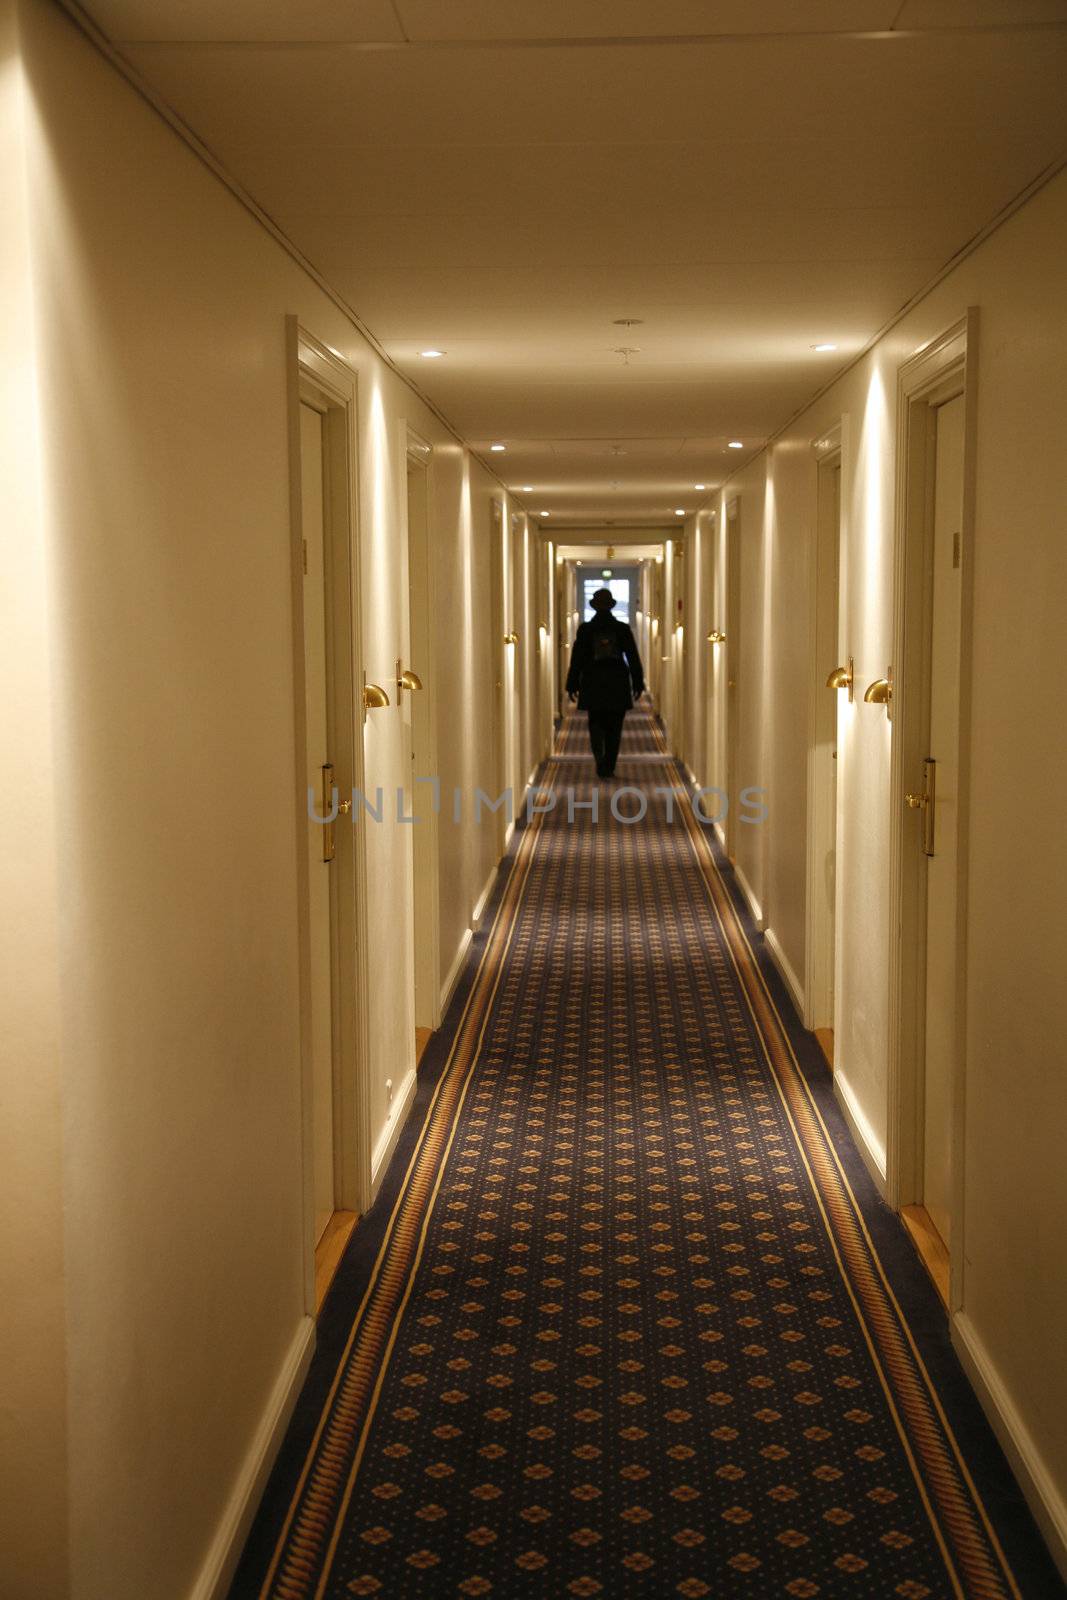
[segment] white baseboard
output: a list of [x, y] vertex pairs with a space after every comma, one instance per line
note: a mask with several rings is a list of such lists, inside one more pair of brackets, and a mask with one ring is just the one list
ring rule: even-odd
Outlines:
[[1009, 1461], [1016, 1477], [1062, 1575], [1067, 1581], [1067, 1504], [1039, 1451], [1025, 1422], [1014, 1403], [973, 1323], [964, 1311], [957, 1311], [951, 1319], [951, 1334], [954, 1347]]
[[475, 928], [480, 920], [493, 890], [499, 870], [499, 862], [490, 871], [481, 891], [477, 898], [471, 914], [471, 931]]
[[416, 1069], [412, 1065], [394, 1097], [388, 1118], [377, 1141], [372, 1154], [371, 1169], [371, 1194], [373, 1199], [376, 1195], [408, 1113], [417, 1085]]
[[887, 1192], [885, 1148], [875, 1135], [841, 1069], [835, 1067], [833, 1082], [834, 1093], [861, 1156], [881, 1196], [885, 1199]]
[[735, 876], [757, 928], [762, 932], [765, 927], [765, 921], [761, 906], [745, 876], [740, 866], [735, 861], [733, 868]]
[[768, 926], [764, 930], [765, 943], [774, 963], [785, 983], [800, 1019], [804, 1017], [806, 1005], [804, 989], [789, 961], [774, 930]]
[[189, 1595], [189, 1600], [225, 1600], [250, 1528], [308, 1370], [315, 1346], [316, 1328], [314, 1319], [306, 1314], [299, 1323], [206, 1556]]
[[441, 989], [440, 1004], [442, 1018], [446, 1014], [467, 955], [472, 938], [472, 930], [469, 926], [462, 935], [454, 957]]
[[441, 989], [440, 1004], [442, 1018], [446, 1013], [463, 968], [473, 935], [473, 930], [480, 920], [494, 887], [499, 869], [498, 865], [493, 867], [476, 901], [471, 914], [471, 923], [462, 936]]

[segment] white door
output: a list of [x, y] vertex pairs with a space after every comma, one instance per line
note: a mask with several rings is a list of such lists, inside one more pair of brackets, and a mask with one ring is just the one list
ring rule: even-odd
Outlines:
[[669, 648], [673, 690], [672, 716], [671, 729], [673, 750], [683, 762], [688, 762], [690, 754], [686, 716], [686, 683], [685, 634], [686, 546], [680, 540], [674, 546], [673, 579], [673, 613]]
[[[506, 789], [510, 781], [514, 735], [512, 713], [513, 659], [514, 646], [504, 639], [510, 628], [508, 601], [508, 532], [504, 523], [502, 503], [495, 499], [491, 503], [491, 551], [490, 568], [492, 632], [491, 657], [495, 694], [492, 739], [493, 745], [494, 791], [488, 798], [494, 802]], [[506, 806], [502, 805], [496, 812], [482, 814], [483, 824], [493, 826], [498, 854], [503, 854], [507, 822]]]
[[[323, 768], [329, 761], [325, 545], [324, 414], [303, 401], [300, 406], [302, 522], [305, 572], [303, 590], [307, 740], [307, 782], [316, 797], [318, 814], [325, 816]], [[308, 818], [307, 840], [310, 900], [313, 1172], [316, 1243], [321, 1238], [335, 1207], [333, 1017], [330, 865], [325, 859], [329, 830]]]
[[437, 857], [437, 823], [432, 782], [436, 769], [432, 724], [432, 693], [430, 652], [431, 608], [428, 536], [428, 471], [422, 463], [409, 465], [407, 477], [409, 614], [410, 660], [404, 664], [413, 669], [424, 688], [400, 692], [410, 716], [410, 749], [412, 782], [407, 814], [418, 818], [411, 827], [413, 858], [413, 901], [414, 999], [417, 1036], [438, 1026], [439, 990], [436, 932], [438, 905], [436, 889]]
[[[827, 773], [827, 847], [822, 881], [827, 931], [826, 972], [828, 1000], [825, 1024], [832, 1029], [834, 1022], [834, 1008], [836, 953], [836, 870], [838, 761], [837, 730], [838, 696], [835, 691], [832, 703], [833, 728], [831, 750]], [[839, 628], [840, 586], [840, 515], [841, 465], [839, 460], [830, 466], [828, 486], [831, 500], [830, 570], [830, 619], [831, 636], [836, 644]]]
[[930, 718], [929, 753], [933, 762], [932, 843], [927, 869], [924, 1134], [923, 1184], [925, 1209], [947, 1246], [950, 1236], [952, 1093], [955, 1050], [958, 783], [958, 739], [961, 582], [960, 557], [963, 482], [964, 398], [960, 396], [939, 407], [935, 414], [936, 449], [930, 663]]
[[727, 853], [731, 861], [735, 859], [737, 838], [740, 785], [738, 767], [740, 692], [740, 630], [741, 596], [740, 541], [740, 510], [735, 504], [732, 517], [728, 510], [726, 526], [726, 599], [725, 644], [721, 647], [725, 653], [726, 685], [726, 788], [728, 800], [725, 828]]

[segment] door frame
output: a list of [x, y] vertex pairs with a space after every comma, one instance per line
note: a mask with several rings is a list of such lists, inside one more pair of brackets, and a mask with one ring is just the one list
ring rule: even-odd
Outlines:
[[[412, 828], [413, 903], [418, 906], [414, 878], [417, 861], [416, 843], [424, 842], [429, 865], [428, 920], [423, 936], [427, 939], [431, 1002], [430, 1026], [436, 1030], [441, 1020], [439, 836], [440, 792], [437, 727], [436, 617], [436, 587], [431, 535], [432, 446], [407, 423], [402, 434], [405, 439], [404, 483], [405, 489], [403, 513], [405, 537], [410, 666], [420, 675], [426, 718], [426, 738], [430, 772], [414, 775], [425, 778], [437, 776], [437, 801], [420, 820], [421, 835]], [[425, 582], [422, 603], [425, 624], [424, 637], [417, 642], [412, 635], [416, 609], [412, 596], [419, 591], [412, 581], [412, 554], [413, 532], [410, 525], [410, 497], [406, 489], [412, 472], [422, 476], [423, 506], [422, 528], [414, 531], [414, 538], [422, 542], [422, 556], [418, 565]], [[421, 652], [420, 662], [415, 661], [416, 642]]]
[[[361, 662], [358, 437], [358, 390], [356, 373], [302, 327], [295, 316], [286, 317], [290, 506], [290, 550], [295, 732], [298, 960], [299, 964], [301, 1101], [306, 1307], [315, 1313], [314, 1174], [313, 1169], [310, 914], [307, 850], [305, 669], [300, 424], [301, 394], [311, 387], [329, 402], [323, 441], [334, 463], [344, 465], [331, 492], [325, 535], [328, 591], [330, 595], [331, 718], [337, 767], [350, 771], [353, 788], [365, 790], [361, 728], [365, 716], [355, 688], [356, 662]], [[352, 850], [338, 852], [331, 890], [331, 946], [333, 965], [334, 1120], [336, 1208], [363, 1213], [370, 1203], [370, 1139], [366, 865], [363, 829], [352, 827]]]
[[952, 1227], [950, 1245], [950, 1312], [962, 1306], [964, 1247], [964, 1137], [966, 1077], [967, 905], [972, 609], [976, 447], [977, 309], [969, 308], [965, 317], [917, 351], [898, 371], [896, 517], [895, 531], [893, 732], [890, 780], [890, 938], [887, 1143], [886, 1162], [887, 1197], [896, 1210], [922, 1198], [924, 1036], [925, 1022], [925, 860], [915, 841], [916, 816], [905, 807], [904, 791], [919, 787], [928, 727], [931, 582], [935, 458], [932, 425], [936, 404], [961, 393], [965, 401], [961, 552], [961, 603], [957, 758], [959, 782], [956, 894], [957, 975], [954, 1010]]
[[[837, 845], [838, 822], [836, 805], [832, 814], [828, 801], [828, 773], [819, 759], [818, 737], [824, 726], [829, 727], [828, 700], [833, 693], [834, 738], [837, 743], [837, 692], [826, 688], [826, 675], [848, 657], [842, 641], [843, 557], [848, 544], [845, 535], [847, 417], [842, 416], [835, 425], [812, 441], [816, 478], [816, 517], [809, 562], [809, 725], [807, 774], [806, 949], [804, 993], [804, 1023], [807, 1028], [834, 1026], [830, 996], [837, 993], [834, 971], [826, 958], [831, 923], [837, 924], [837, 907], [831, 914], [819, 889], [821, 866], [828, 844]], [[832, 640], [827, 624], [828, 598], [826, 579], [826, 553], [831, 534], [826, 486], [829, 474], [836, 466], [840, 472], [837, 528], [837, 591], [832, 600], [837, 622]]]

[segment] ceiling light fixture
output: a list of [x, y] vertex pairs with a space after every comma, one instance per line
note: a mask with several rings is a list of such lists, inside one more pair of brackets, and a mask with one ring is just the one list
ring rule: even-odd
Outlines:
[[521, 492], [528, 493], [533, 492], [533, 486], [526, 485], [528, 486], [522, 486]]
[[550, 514], [550, 512], [546, 510], [543, 510], [538, 513], [540, 517], [548, 517]]
[[743, 441], [729, 441], [728, 448], [733, 449], [744, 449]]
[[622, 317], [624, 318], [613, 319], [613, 325], [627, 327], [643, 325], [645, 319]]
[[694, 489], [698, 491], [702, 491], [706, 489], [706, 485], [703, 483], [698, 483], [694, 485]]
[[423, 350], [419, 352], [420, 357], [424, 359], [437, 359], [443, 357], [444, 352], [440, 350], [431, 348]]
[[676, 508], [675, 515], [679, 516], [683, 516], [686, 514], [684, 508]]
[[495, 453], [500, 453], [506, 451], [506, 445], [502, 443], [497, 442], [490, 445], [490, 450]]
[[838, 346], [834, 343], [825, 342], [816, 344], [812, 346], [813, 350], [819, 353], [831, 352], [837, 350]]

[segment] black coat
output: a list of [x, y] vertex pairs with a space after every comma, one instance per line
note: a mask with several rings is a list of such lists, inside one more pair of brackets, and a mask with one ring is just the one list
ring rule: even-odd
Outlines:
[[644, 689], [643, 668], [630, 626], [602, 612], [579, 626], [573, 647], [566, 685], [567, 694], [577, 693], [579, 708], [594, 711], [625, 712]]

